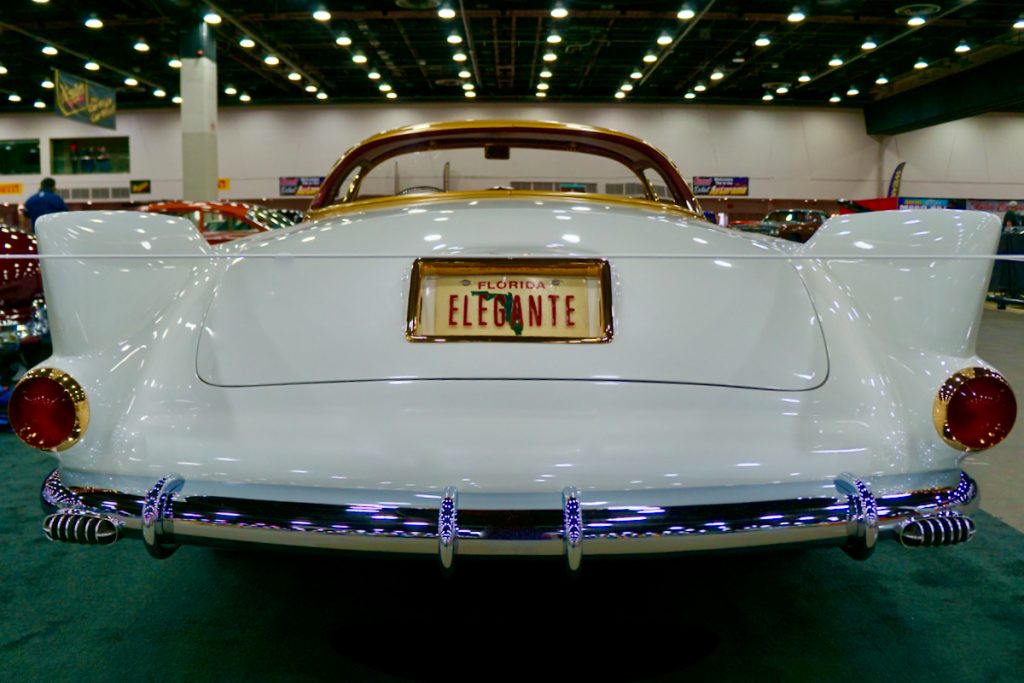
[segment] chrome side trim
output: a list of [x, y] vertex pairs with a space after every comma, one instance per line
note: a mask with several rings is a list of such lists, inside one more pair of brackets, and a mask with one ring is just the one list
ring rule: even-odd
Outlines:
[[172, 503], [174, 494], [180, 491], [185, 482], [179, 475], [169, 474], [155, 483], [146, 496], [142, 509], [141, 524], [142, 535], [147, 551], [156, 559], [167, 559], [179, 546], [169, 542], [170, 530], [168, 522], [173, 519]]
[[444, 491], [443, 497], [438, 510], [437, 535], [438, 539], [439, 556], [442, 567], [447, 570], [451, 569], [457, 547], [459, 530], [458, 525], [458, 493], [456, 488], [449, 486]]
[[848, 503], [847, 522], [849, 541], [842, 549], [851, 557], [860, 560], [867, 559], [873, 553], [879, 533], [879, 523], [878, 508], [875, 498], [864, 482], [849, 473], [840, 473], [835, 482], [836, 490], [847, 496]]
[[[885, 496], [872, 494], [867, 483], [851, 478], [812, 486], [822, 494], [768, 500], [658, 506], [648, 490], [641, 505], [602, 505], [579, 501], [577, 548], [586, 547], [587, 556], [704, 551], [792, 544], [819, 544], [867, 549], [879, 538], [898, 538], [901, 527], [914, 520], [948, 513], [971, 514], [978, 507], [978, 486], [958, 470], [942, 477], [950, 484], [904, 489], [887, 488]], [[253, 544], [337, 550], [438, 554], [442, 545], [439, 531], [448, 517], [441, 514], [442, 498], [421, 498], [425, 507], [408, 507], [383, 503], [345, 502], [344, 492], [336, 492], [339, 503], [310, 503], [187, 494], [176, 480], [165, 480], [146, 496], [93, 487], [65, 487], [56, 471], [45, 480], [41, 498], [49, 513], [70, 508], [97, 513], [120, 522], [120, 536], [139, 538], [148, 532], [161, 557], [178, 544], [220, 545]], [[567, 526], [566, 501], [555, 492], [550, 509], [465, 509], [453, 499], [450, 540], [457, 542], [459, 555], [543, 555], [568, 557], [567, 538], [576, 535], [575, 515], [570, 513]]]
[[563, 525], [563, 535], [566, 557], [570, 572], [577, 572], [580, 567], [582, 555], [583, 523], [578, 489], [570, 486], [562, 490]]

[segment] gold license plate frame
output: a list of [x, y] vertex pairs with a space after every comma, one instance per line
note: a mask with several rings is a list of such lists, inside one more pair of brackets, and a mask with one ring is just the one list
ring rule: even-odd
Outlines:
[[[606, 259], [524, 258], [507, 259], [497, 258], [420, 258], [415, 260], [412, 267], [407, 315], [406, 338], [412, 342], [496, 342], [519, 343], [560, 343], [577, 344], [609, 342], [613, 336], [611, 269]], [[596, 307], [588, 305], [587, 316], [597, 315], [599, 319], [590, 325], [591, 333], [596, 327], [596, 332], [577, 337], [561, 336], [520, 336], [450, 333], [436, 334], [423, 331], [425, 315], [436, 315], [434, 311], [424, 312], [424, 281], [433, 276], [455, 276], [468, 278], [517, 276], [532, 278], [598, 278], [600, 301]]]

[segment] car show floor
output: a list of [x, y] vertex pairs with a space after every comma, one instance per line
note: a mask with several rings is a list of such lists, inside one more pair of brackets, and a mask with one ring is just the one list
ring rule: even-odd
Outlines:
[[[567, 578], [562, 561], [505, 561], [459, 558], [453, 576], [443, 578], [433, 560], [223, 552], [185, 546], [166, 561], [151, 560], [139, 542], [126, 542], [103, 548], [48, 543], [40, 529], [39, 484], [52, 467], [52, 459], [21, 445], [11, 434], [0, 435], [0, 668], [6, 681], [276, 681], [309, 680], [380, 681], [571, 677], [582, 680], [708, 680], [725, 681], [778, 680], [1019, 681], [1024, 665], [1024, 509], [1019, 493], [1024, 479], [1024, 424], [992, 452], [970, 458], [969, 470], [980, 482], [983, 498], [976, 540], [964, 546], [911, 551], [887, 541], [868, 562], [855, 562], [833, 549], [637, 560], [584, 560], [580, 576]], [[1024, 393], [1024, 315], [1018, 312], [986, 310], [979, 351]]]

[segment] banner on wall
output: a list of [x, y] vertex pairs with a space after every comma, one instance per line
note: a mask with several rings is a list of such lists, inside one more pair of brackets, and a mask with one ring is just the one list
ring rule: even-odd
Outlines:
[[888, 188], [887, 197], [898, 197], [900, 189], [901, 181], [903, 172], [907, 162], [900, 162], [895, 168]]
[[319, 177], [279, 177], [279, 194], [282, 196], [311, 196], [316, 195], [325, 178], [321, 176]]
[[55, 99], [56, 104], [54, 111], [58, 116], [111, 129], [116, 128], [116, 91], [88, 80], [56, 70], [54, 71]]
[[692, 184], [692, 190], [695, 195], [724, 196], [749, 196], [749, 177], [694, 176]]
[[223, 191], [230, 190], [231, 186], [230, 178], [218, 178], [218, 190]]
[[0, 183], [0, 195], [19, 195], [23, 193], [23, 187], [22, 183]]
[[900, 209], [966, 209], [966, 200], [962, 199], [938, 198], [911, 198], [902, 197], [898, 199]]
[[151, 180], [130, 180], [130, 193], [135, 194], [144, 194], [152, 192], [151, 185]]

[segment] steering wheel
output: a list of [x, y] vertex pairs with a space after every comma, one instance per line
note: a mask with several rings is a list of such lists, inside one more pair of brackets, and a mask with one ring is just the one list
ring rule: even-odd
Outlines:
[[414, 186], [403, 189], [397, 194], [402, 195], [417, 194], [440, 193], [446, 192], [441, 188], [424, 185], [422, 186]]

